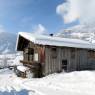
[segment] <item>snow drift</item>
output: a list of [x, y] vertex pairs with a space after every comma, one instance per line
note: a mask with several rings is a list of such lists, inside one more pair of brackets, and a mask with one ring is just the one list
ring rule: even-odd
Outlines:
[[[65, 72], [58, 74], [53, 74], [43, 78], [39, 79], [31, 78], [33, 79], [24, 79], [16, 77], [14, 73], [11, 71], [7, 69], [8, 70], [4, 69], [6, 70], [0, 71], [0, 95], [95, 95], [95, 71], [83, 71], [79, 72], [63, 73]], [[9, 72], [11, 73], [8, 73]]]

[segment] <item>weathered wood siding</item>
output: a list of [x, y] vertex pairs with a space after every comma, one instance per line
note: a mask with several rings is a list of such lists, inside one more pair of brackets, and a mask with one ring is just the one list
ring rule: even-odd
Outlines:
[[[78, 52], [79, 63], [78, 61], [79, 65], [77, 66], [78, 70], [82, 70], [86, 69], [88, 61], [88, 57], [87, 53], [88, 55], [88, 50], [83, 49], [79, 49]], [[77, 64], [77, 63], [76, 62], [76, 64]]]
[[89, 56], [88, 50], [86, 49], [69, 48], [67, 47], [56, 47], [57, 51], [56, 55], [58, 56], [56, 58], [52, 58], [52, 53], [51, 48], [53, 47], [49, 47], [49, 46], [45, 48], [45, 70], [44, 68], [45, 72], [45, 75], [56, 72], [62, 71], [62, 60], [67, 60], [67, 72], [79, 70], [83, 70], [92, 69], [94, 68], [95, 70], [95, 58], [91, 58], [87, 57]]
[[89, 50], [88, 53], [88, 65], [90, 69], [95, 70], [95, 51], [93, 51]]
[[44, 68], [45, 72], [44, 71], [45, 75], [52, 73], [61, 71], [61, 59], [60, 61], [61, 56], [60, 53], [61, 55], [61, 49], [59, 48], [54, 47], [56, 48], [56, 52], [55, 55], [54, 53], [55, 57], [52, 56], [53, 51], [52, 53], [52, 47], [49, 47], [49, 46], [45, 48], [45, 70]]
[[[47, 75], [53, 73], [62, 71], [64, 68], [62, 68], [62, 62], [65, 60], [67, 63], [67, 67], [65, 69], [66, 69], [65, 71], [69, 72], [71, 71], [82, 70], [95, 69], [95, 51], [92, 52], [92, 49], [90, 52], [88, 49], [85, 49], [74, 48], [66, 47], [60, 47], [48, 46], [36, 45], [30, 42], [24, 50], [24, 61], [25, 59], [26, 61], [29, 60], [29, 61], [34, 60], [32, 56], [33, 55], [30, 55], [30, 59], [28, 58], [28, 54], [25, 53], [25, 51], [26, 53], [28, 48], [33, 48], [34, 50], [34, 54], [37, 53], [38, 53], [38, 62], [42, 64], [42, 69], [43, 69], [42, 71], [43, 75]], [[54, 51], [51, 50], [54, 48]], [[90, 54], [91, 51], [92, 53]]]

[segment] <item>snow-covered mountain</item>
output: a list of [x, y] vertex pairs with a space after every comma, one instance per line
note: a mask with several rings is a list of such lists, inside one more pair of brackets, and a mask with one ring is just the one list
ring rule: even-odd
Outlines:
[[[77, 25], [73, 27], [67, 29], [63, 29], [59, 31], [59, 32], [54, 35], [57, 36], [68, 38], [74, 38], [81, 39], [89, 41], [93, 43], [95, 43], [95, 24], [90, 24], [88, 25]], [[16, 51], [15, 52], [16, 41], [17, 35], [13, 33], [7, 32], [0, 32], [0, 54], [11, 53], [15, 53]]]
[[10, 53], [14, 53], [15, 52], [16, 38], [17, 37], [16, 34], [15, 34], [8, 32], [0, 32], [0, 54]]
[[56, 36], [64, 37], [69, 38], [74, 38], [81, 39], [89, 41], [93, 43], [95, 43], [95, 24], [92, 24], [88, 25], [78, 25], [67, 29], [63, 29], [56, 34]]

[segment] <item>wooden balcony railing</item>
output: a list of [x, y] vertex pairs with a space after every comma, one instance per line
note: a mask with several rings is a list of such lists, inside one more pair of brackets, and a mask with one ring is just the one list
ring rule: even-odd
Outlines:
[[21, 63], [26, 64], [33, 64], [35, 62], [31, 61], [20, 60]]
[[35, 61], [29, 62], [31, 61], [20, 60], [21, 63], [23, 63], [23, 65], [28, 67], [32, 69], [35, 68], [35, 69], [39, 69], [40, 67], [40, 63], [38, 62], [33, 62]]
[[20, 60], [21, 63], [26, 64], [30, 64], [31, 65], [35, 63], [39, 63], [41, 62], [33, 61], [32, 61]]

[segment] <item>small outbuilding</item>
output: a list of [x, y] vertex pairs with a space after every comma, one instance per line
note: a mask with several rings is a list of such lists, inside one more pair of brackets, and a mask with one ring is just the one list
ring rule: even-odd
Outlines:
[[94, 70], [95, 68], [95, 44], [89, 43], [91, 42], [75, 39], [63, 38], [51, 36], [41, 35], [34, 34], [30, 33], [20, 32], [18, 35], [16, 47], [17, 51], [23, 51], [23, 60], [19, 61], [24, 64], [23, 65], [28, 67], [29, 69], [30, 67], [31, 72], [34, 73], [34, 77], [40, 77], [45, 76], [52, 73], [59, 72], [63, 71], [63, 70], [67, 72], [81, 70]]

